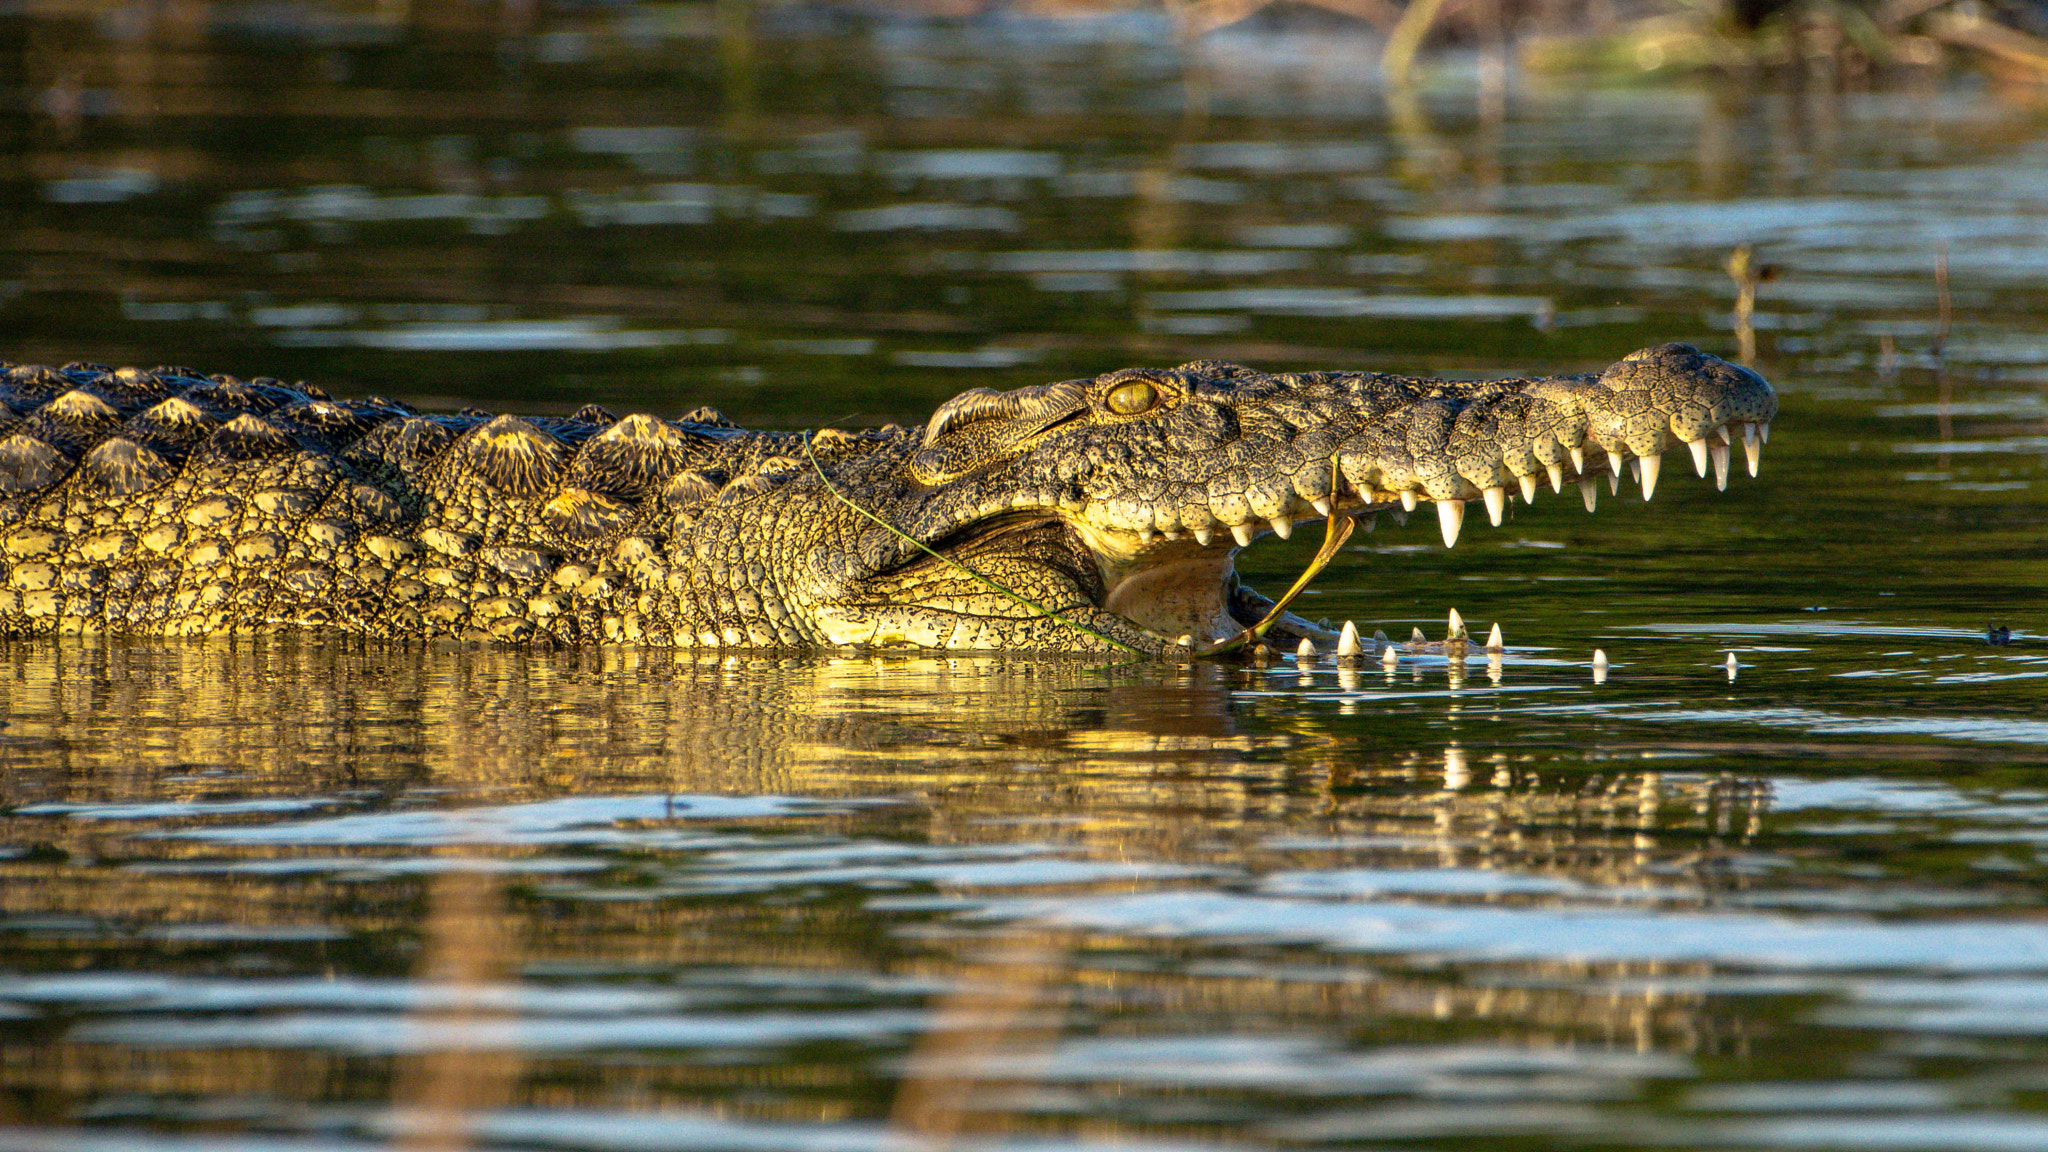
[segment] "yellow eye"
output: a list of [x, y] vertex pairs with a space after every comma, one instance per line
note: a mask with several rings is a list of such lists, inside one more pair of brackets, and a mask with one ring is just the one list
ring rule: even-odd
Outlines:
[[1140, 414], [1153, 408], [1159, 402], [1159, 394], [1154, 385], [1141, 381], [1121, 385], [1109, 393], [1105, 402], [1110, 411], [1125, 416]]

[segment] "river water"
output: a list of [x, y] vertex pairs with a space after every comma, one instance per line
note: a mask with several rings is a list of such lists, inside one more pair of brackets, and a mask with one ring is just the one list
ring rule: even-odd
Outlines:
[[[1409, 96], [1378, 89], [1371, 46], [1335, 29], [1227, 33], [1185, 46], [1155, 17], [865, 20], [822, 9], [620, 3], [594, 6], [93, 4], [0, 14], [18, 107], [0, 254], [0, 358], [184, 364], [444, 407], [684, 411], [707, 402], [756, 427], [916, 422], [950, 394], [1214, 356], [1276, 369], [1351, 367], [1469, 375], [1581, 370], [1670, 338], [1737, 355], [1731, 251], [1754, 246], [1757, 364], [1783, 395], [1761, 476], [1717, 493], [1674, 459], [1655, 498], [1546, 499], [1443, 550], [1432, 517], [1356, 538], [1304, 601], [1309, 615], [1440, 636], [1449, 609], [1507, 632], [1504, 659], [1250, 669], [1015, 660], [376, 648], [302, 637], [183, 644], [0, 642], [0, 1149], [678, 1149], [728, 1152], [1247, 1147], [2018, 1150], [2048, 1143], [2048, 102], [1967, 75], [1553, 78], [1448, 58]], [[1247, 554], [1253, 577], [1281, 585], [1315, 547], [1307, 537]]]

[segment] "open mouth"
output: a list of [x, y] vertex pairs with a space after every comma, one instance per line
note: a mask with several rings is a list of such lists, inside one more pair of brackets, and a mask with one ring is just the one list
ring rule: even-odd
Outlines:
[[[1461, 536], [1468, 502], [1479, 501], [1492, 525], [1498, 527], [1515, 498], [1533, 504], [1544, 487], [1561, 496], [1567, 483], [1576, 485], [1587, 512], [1596, 510], [1602, 478], [1614, 494], [1627, 474], [1651, 500], [1661, 476], [1662, 454], [1601, 450], [1587, 453], [1582, 446], [1562, 450], [1563, 460], [1545, 465], [1531, 457], [1523, 470], [1506, 461], [1496, 467], [1505, 482], [1482, 487], [1462, 478], [1436, 487], [1450, 491], [1438, 497], [1412, 487], [1382, 488], [1367, 468], [1354, 475], [1337, 461], [1325, 492], [1307, 495], [1291, 491], [1262, 517], [1242, 497], [1175, 509], [1119, 509], [1119, 520], [1151, 520], [1134, 528], [1102, 525], [1080, 516], [1066, 520], [1073, 537], [1094, 562], [1103, 588], [1098, 606], [1123, 616], [1157, 640], [1200, 648], [1223, 643], [1266, 621], [1277, 636], [1321, 642], [1335, 640], [1334, 633], [1298, 617], [1272, 614], [1273, 602], [1238, 583], [1234, 562], [1237, 552], [1268, 532], [1287, 540], [1301, 528], [1348, 517], [1370, 532], [1377, 514], [1387, 512], [1403, 522], [1426, 501], [1434, 505], [1445, 547], [1454, 547]], [[1726, 490], [1734, 445], [1741, 444], [1750, 476], [1758, 475], [1762, 447], [1768, 440], [1768, 422], [1729, 422], [1685, 443], [1697, 474]]]

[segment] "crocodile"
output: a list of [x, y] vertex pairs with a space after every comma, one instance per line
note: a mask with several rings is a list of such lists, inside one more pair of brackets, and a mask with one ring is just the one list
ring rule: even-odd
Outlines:
[[[972, 389], [942, 404], [923, 427], [748, 432], [706, 407], [672, 420], [587, 406], [566, 417], [428, 413], [379, 397], [345, 401], [307, 383], [72, 363], [61, 368], [0, 362], [0, 636], [94, 633], [169, 635], [321, 630], [373, 638], [776, 649], [855, 645], [952, 650], [1123, 651], [1182, 658], [1266, 615], [1274, 604], [1235, 577], [1236, 553], [1267, 532], [1285, 539], [1305, 523], [1434, 505], [1446, 546], [1456, 543], [1471, 500], [1498, 526], [1509, 503], [1576, 481], [1590, 510], [1600, 481], [1633, 471], [1649, 499], [1667, 447], [1687, 444], [1697, 471], [1725, 488], [1733, 445], [1742, 444], [1752, 476], [1777, 404], [1762, 376], [1679, 343], [1638, 351], [1599, 373], [1465, 382], [1360, 372], [1270, 373], [1210, 360], [1010, 390]], [[1337, 639], [1327, 628], [1284, 613], [1272, 635], [1321, 645]]]

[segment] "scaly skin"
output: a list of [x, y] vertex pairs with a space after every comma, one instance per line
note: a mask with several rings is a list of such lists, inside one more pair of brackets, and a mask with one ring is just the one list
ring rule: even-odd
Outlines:
[[[1725, 478], [1730, 443], [1767, 427], [1777, 400], [1760, 376], [1677, 344], [1636, 353], [1598, 375], [1466, 384], [1361, 373], [1269, 374], [1211, 361], [1005, 392], [975, 389], [943, 405], [925, 428], [777, 433], [736, 430], [709, 409], [672, 421], [587, 408], [568, 419], [426, 415], [384, 400], [332, 401], [317, 389], [159, 369], [0, 367], [0, 635], [100, 632], [163, 635], [316, 629], [395, 639], [444, 636], [503, 641], [779, 648], [850, 644], [986, 650], [1138, 651], [1166, 656], [1238, 630], [1268, 605], [1234, 578], [1235, 551], [1266, 530], [1288, 535], [1298, 523], [1435, 501], [1450, 544], [1470, 499], [1494, 511], [1543, 482], [1594, 479], [1632, 459], [1651, 490], [1664, 448], [1681, 440]], [[1064, 618], [1054, 620], [919, 550], [905, 535]], [[1278, 635], [1330, 639], [1312, 624], [1286, 616]]]

